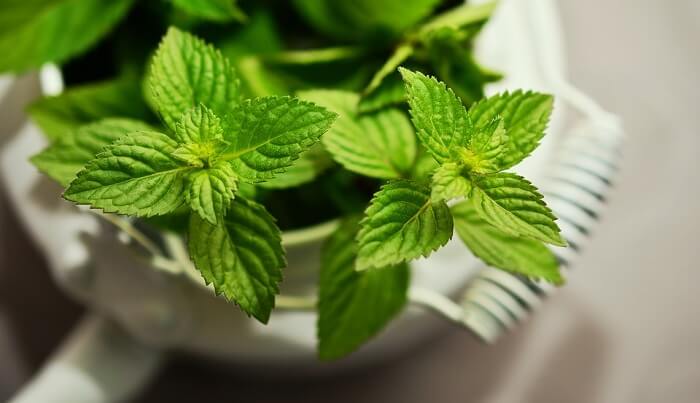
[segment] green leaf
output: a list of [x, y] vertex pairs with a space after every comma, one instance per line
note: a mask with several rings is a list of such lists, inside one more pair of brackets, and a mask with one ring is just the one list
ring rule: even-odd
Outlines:
[[491, 266], [535, 279], [543, 279], [551, 283], [561, 285], [564, 281], [558, 269], [558, 263], [553, 253], [539, 241], [512, 236], [499, 230], [482, 219], [470, 201], [464, 201], [451, 208], [457, 234], [475, 255]]
[[501, 73], [488, 69], [477, 62], [471, 52], [464, 52], [445, 60], [444, 64], [439, 68], [436, 67], [437, 75], [441, 77], [445, 82], [462, 100], [466, 105], [470, 105], [484, 98], [484, 87], [490, 83], [499, 81], [504, 77]]
[[224, 118], [225, 140], [230, 144], [219, 158], [230, 161], [235, 171], [241, 178], [250, 182], [258, 182], [271, 179], [293, 163], [301, 153], [316, 143], [321, 135], [328, 130], [337, 115], [319, 106], [290, 97], [276, 97], [272, 96], [246, 100]]
[[359, 113], [369, 113], [389, 106], [401, 104], [406, 101], [406, 95], [403, 82], [401, 75], [397, 72], [391, 74], [385, 78], [376, 90], [362, 97], [358, 106]]
[[280, 233], [273, 218], [262, 205], [238, 197], [232, 201], [225, 219], [213, 225], [196, 214], [190, 215], [189, 247], [190, 255], [207, 284], [213, 284], [216, 293], [239, 305], [241, 309], [263, 323], [267, 323], [275, 302], [275, 295], [279, 293], [279, 284], [282, 279], [282, 269], [286, 264]]
[[92, 46], [106, 34], [126, 13], [134, 0], [115, 0], [106, 2], [102, 0], [3, 0], [0, 19], [0, 72], [21, 71], [37, 67], [46, 62], [63, 62], [83, 52]]
[[493, 96], [475, 104], [469, 109], [469, 117], [475, 127], [483, 127], [498, 116], [503, 118], [505, 129], [508, 136], [507, 151], [503, 154], [499, 165], [503, 170], [515, 165], [526, 157], [538, 146], [546, 128], [552, 110], [553, 100], [551, 95], [532, 92], [516, 91], [512, 93], [508, 92]]
[[357, 248], [354, 238], [358, 230], [357, 219], [351, 219], [345, 221], [323, 246], [320, 275], [317, 332], [319, 341], [319, 358], [326, 360], [339, 358], [355, 350], [362, 344], [382, 330], [390, 320], [396, 316], [406, 304], [410, 273], [406, 264], [363, 272], [354, 271]]
[[410, 57], [413, 55], [414, 51], [413, 45], [404, 43], [397, 47], [389, 58], [375, 74], [370, 82], [363, 92], [363, 96], [369, 94], [376, 90], [382, 83], [385, 78], [396, 71], [399, 66]]
[[195, 167], [209, 167], [216, 163], [218, 154], [222, 152], [226, 147], [229, 144], [223, 140], [223, 129], [219, 118], [210, 110], [203, 105], [199, 105], [186, 113], [182, 116], [182, 120], [176, 125], [175, 132], [175, 139], [182, 144], [173, 152], [173, 156]]
[[281, 51], [284, 47], [283, 41], [278, 27], [270, 9], [259, 9], [252, 13], [248, 21], [237, 29], [232, 31], [226, 30], [214, 45], [221, 50], [223, 55], [233, 62], [238, 63], [242, 58], [246, 58], [252, 55], [264, 55]]
[[440, 162], [450, 160], [450, 149], [454, 141], [469, 128], [466, 110], [461, 102], [452, 91], [446, 87], [444, 83], [438, 81], [419, 72], [413, 72], [403, 68], [399, 68], [406, 85], [407, 96], [413, 123], [417, 130], [418, 138], [430, 153]]
[[358, 235], [359, 249], [356, 265], [357, 270], [379, 267], [395, 264], [422, 256], [427, 256], [433, 251], [446, 244], [453, 234], [452, 218], [448, 207], [444, 201], [431, 202], [429, 189], [412, 181], [400, 180], [387, 183], [374, 196], [365, 212], [366, 216], [361, 223], [361, 229]]
[[217, 116], [223, 116], [240, 103], [241, 97], [240, 84], [235, 70], [227, 59], [223, 57], [219, 51], [195, 36], [171, 27], [163, 39], [151, 63], [147, 79], [152, 95], [149, 99], [166, 124], [173, 130], [183, 114], [200, 103], [211, 109]]
[[301, 97], [321, 105], [339, 114], [337, 121], [323, 137], [322, 143], [336, 161], [349, 170], [367, 176], [387, 179], [404, 177], [409, 171], [415, 158], [416, 148], [414, 132], [406, 115], [397, 109], [386, 109], [373, 114], [357, 115], [358, 94], [332, 90], [313, 90], [300, 93]]
[[215, 225], [219, 219], [224, 216], [237, 188], [235, 180], [235, 174], [229, 164], [225, 163], [220, 163], [213, 167], [194, 171], [187, 176], [187, 199], [190, 206], [201, 218]]
[[148, 120], [152, 117], [143, 99], [139, 82], [130, 77], [120, 78], [120, 79], [73, 87], [56, 96], [42, 98], [30, 105], [28, 112], [31, 117], [49, 139], [54, 140], [60, 139], [85, 124], [106, 118], [115, 117], [126, 117], [141, 120]]
[[465, 167], [460, 164], [452, 162], [447, 162], [440, 166], [434, 173], [432, 177], [431, 192], [431, 199], [435, 202], [443, 200], [450, 200], [457, 197], [466, 197], [469, 193], [472, 187], [471, 182], [464, 174]]
[[416, 159], [411, 171], [410, 178], [419, 182], [429, 182], [433, 173], [440, 165], [425, 149], [422, 145], [418, 150]]
[[222, 54], [234, 63], [241, 80], [246, 98], [256, 96], [281, 95], [289, 93], [281, 78], [271, 72], [261, 60], [263, 56], [281, 51], [284, 46], [275, 21], [269, 9], [259, 9], [253, 13], [247, 22], [236, 30], [226, 30], [221, 38], [216, 41], [216, 46], [221, 50]]
[[242, 21], [246, 21], [246, 16], [237, 6], [235, 0], [172, 0], [175, 6], [189, 14], [207, 20], [218, 22], [227, 22], [233, 20]]
[[460, 97], [465, 104], [470, 105], [484, 97], [484, 86], [488, 83], [500, 80], [502, 76], [482, 67], [475, 59], [469, 41], [475, 32], [456, 31], [450, 28], [443, 28], [432, 32], [424, 39], [430, 63], [437, 76]]
[[503, 154], [507, 152], [508, 137], [506, 134], [503, 123], [503, 119], [497, 117], [484, 126], [474, 129], [469, 138], [466, 148], [457, 148], [455, 151], [459, 160], [469, 167], [471, 172], [480, 173], [493, 173], [501, 171], [502, 167], [501, 163]]
[[301, 16], [312, 26], [323, 33], [341, 37], [348, 37], [352, 27], [346, 22], [336, 16], [337, 12], [334, 10], [335, 6], [333, 2], [325, 0], [293, 0], [293, 4]]
[[209, 109], [205, 106], [200, 104], [184, 114], [178, 123], [175, 128], [175, 139], [181, 143], [186, 143], [205, 144], [217, 140], [223, 140], [223, 131], [220, 119]]
[[446, 28], [458, 30], [475, 24], [480, 25], [488, 20], [498, 4], [498, 1], [490, 1], [477, 4], [465, 3], [448, 11], [438, 15], [426, 23], [422, 25], [418, 31], [418, 36], [424, 37], [437, 30]]
[[561, 236], [559, 228], [555, 222], [556, 218], [543, 200], [542, 196], [532, 184], [521, 176], [510, 173], [499, 173], [474, 178], [471, 196], [477, 211], [482, 218], [502, 231], [514, 236], [533, 239], [565, 247], [566, 243]]
[[126, 119], [110, 118], [82, 126], [75, 131], [69, 132], [58, 141], [51, 145], [40, 153], [32, 157], [31, 162], [44, 173], [58, 182], [63, 186], [67, 186], [81, 169], [103, 149], [125, 135], [131, 132], [151, 130], [150, 126], [142, 122]]
[[302, 16], [314, 27], [321, 32], [343, 39], [358, 41], [373, 39], [391, 40], [429, 15], [441, 0], [413, 0], [409, 2], [402, 0], [386, 0], [380, 1], [370, 0], [339, 1], [335, 0], [295, 0], [294, 4]]
[[240, 60], [238, 64], [238, 69], [245, 88], [246, 94], [250, 97], [255, 97], [275, 95], [284, 95], [290, 92], [287, 83], [278, 75], [267, 66], [258, 57], [247, 57]]
[[280, 189], [294, 187], [313, 181], [318, 175], [333, 165], [333, 160], [327, 151], [323, 148], [321, 144], [317, 143], [307, 151], [303, 152], [293, 165], [287, 168], [285, 172], [276, 176], [272, 179], [266, 182], [262, 182], [257, 186], [270, 189]]
[[65, 198], [79, 204], [88, 204], [103, 211], [145, 217], [165, 214], [173, 211], [185, 203], [185, 174], [192, 169], [175, 158], [171, 155], [177, 145], [174, 140], [161, 133], [144, 131], [130, 133], [109, 146], [79, 172], [64, 194]]

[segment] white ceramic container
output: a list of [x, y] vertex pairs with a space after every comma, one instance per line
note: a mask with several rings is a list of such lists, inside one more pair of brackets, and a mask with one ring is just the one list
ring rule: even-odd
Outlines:
[[[322, 366], [316, 361], [315, 312], [311, 310], [276, 309], [267, 326], [245, 317], [235, 306], [213, 295], [195, 275], [157, 270], [139, 257], [139, 250], [118, 240], [124, 235], [92, 213], [78, 209], [59, 198], [61, 189], [40, 175], [27, 159], [46, 145], [37, 127], [28, 122], [0, 151], [1, 177], [17, 214], [47, 259], [55, 280], [66, 292], [91, 308], [98, 315], [126, 330], [122, 333], [100, 319], [90, 319], [16, 402], [54, 401], [65, 394], [76, 402], [110, 402], [129, 394], [158, 364], [161, 349], [185, 351], [268, 371], [273, 368], [312, 372], [366, 364], [405, 352], [432, 334], [436, 323], [430, 312], [411, 306], [378, 337], [335, 367]], [[620, 130], [615, 119], [566, 84], [558, 21], [551, 1], [504, 0], [478, 41], [478, 49], [484, 64], [504, 72], [507, 79], [488, 89], [491, 93], [506, 89], [525, 88], [555, 93], [555, 112], [545, 140], [533, 156], [515, 168], [538, 185], [553, 178], [556, 169], [567, 169], [554, 161], [593, 132], [617, 141]], [[456, 239], [429, 258], [412, 263], [412, 288], [444, 297], [446, 309], [463, 316], [465, 325], [485, 340], [491, 340], [525, 316], [526, 309], [537, 304], [549, 290], [545, 285], [529, 284], [511, 276], [485, 268]], [[332, 222], [283, 234], [289, 263], [281, 293], [296, 296], [313, 295], [317, 276], [320, 245], [336, 225]], [[91, 348], [107, 336], [132, 343], [139, 354], [120, 354], [123, 370], [106, 378], [103, 370], [116, 355], [113, 348]], [[576, 210], [576, 205], [548, 198], [557, 213], [564, 212], [573, 222], [564, 224], [565, 234], [578, 241], [580, 227], [596, 221]], [[567, 114], [571, 105], [585, 114], [575, 139], [566, 139]], [[41, 79], [45, 91], [60, 91], [60, 75], [44, 69]], [[551, 184], [555, 198], [564, 194], [591, 200], [590, 193], [565, 188], [563, 181]], [[576, 171], [566, 173], [604, 194], [608, 187]], [[445, 298], [460, 295], [471, 278], [472, 283], [458, 306]], [[615, 172], [600, 163], [592, 169], [606, 178]], [[603, 160], [616, 158], [611, 140]], [[568, 264], [573, 256], [563, 254], [562, 260]], [[107, 360], [100, 364], [97, 355]], [[581, 162], [587, 166], [595, 162]]]

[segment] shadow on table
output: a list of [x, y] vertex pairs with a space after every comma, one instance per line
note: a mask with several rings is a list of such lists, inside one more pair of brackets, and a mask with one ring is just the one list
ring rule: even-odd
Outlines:
[[[529, 344], [529, 339], [536, 336], [532, 323], [508, 335], [494, 346], [485, 346], [464, 332], [441, 325], [441, 336], [435, 338], [399, 359], [383, 364], [333, 375], [301, 378], [291, 372], [285, 377], [252, 375], [241, 368], [216, 368], [202, 361], [181, 357], [174, 360], [136, 402], [140, 403], [166, 401], [170, 403], [198, 401], [213, 402], [284, 402], [385, 403], [389, 402], [412, 403], [492, 402], [498, 400], [512, 375], [514, 362]], [[518, 402], [531, 403], [580, 403], [594, 401], [602, 378], [606, 349], [605, 341], [596, 322], [586, 314], [584, 309], [569, 298], [557, 298], [572, 318], [556, 344], [548, 348], [544, 358], [540, 357], [533, 367], [528, 377], [536, 381], [527, 385], [530, 389], [519, 395]]]
[[5, 401], [35, 372], [76, 322], [82, 310], [79, 306], [63, 295], [53, 282], [41, 255], [31, 242], [17, 220], [9, 209], [8, 204], [0, 191], [0, 263], [0, 358], [0, 401]]

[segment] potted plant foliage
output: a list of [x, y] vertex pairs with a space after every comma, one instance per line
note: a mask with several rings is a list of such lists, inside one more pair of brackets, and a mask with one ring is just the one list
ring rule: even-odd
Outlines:
[[[27, 111], [49, 141], [46, 148], [31, 159], [35, 167], [64, 187], [64, 199], [88, 207], [122, 228], [149, 251], [152, 265], [162, 269], [179, 265], [209, 286], [211, 291], [261, 323], [267, 323], [276, 304], [288, 296], [280, 295], [287, 265], [318, 270], [312, 295], [304, 295], [299, 305], [317, 309], [318, 356], [322, 359], [336, 359], [351, 353], [385, 327], [404, 308], [411, 279], [409, 265], [445, 246], [455, 233], [467, 249], [489, 266], [558, 285], [563, 282], [557, 259], [547, 245], [566, 246], [555, 217], [534, 184], [510, 170], [535, 151], [546, 130], [553, 103], [553, 96], [525, 89], [484, 97], [483, 85], [501, 79], [499, 74], [477, 63], [472, 43], [496, 5], [434, 0], [400, 1], [396, 0], [253, 2], [238, 4], [227, 0], [116, 1], [82, 0], [41, 2], [12, 0], [0, 15], [0, 71], [23, 71], [50, 62], [59, 64], [66, 87], [61, 94], [37, 100]], [[165, 245], [174, 238], [185, 245], [190, 262], [173, 255]]]

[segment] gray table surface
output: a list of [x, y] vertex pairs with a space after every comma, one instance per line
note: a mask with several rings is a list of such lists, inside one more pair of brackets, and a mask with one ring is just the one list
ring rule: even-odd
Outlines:
[[[700, 401], [700, 275], [698, 238], [700, 225], [699, 136], [700, 3], [696, 0], [562, 0], [560, 4], [565, 26], [571, 80], [596, 98], [606, 107], [623, 116], [629, 137], [621, 177], [604, 221], [566, 287], [553, 297], [533, 319], [492, 347], [484, 347], [460, 331], [446, 327], [443, 335], [398, 361], [338, 378], [289, 381], [246, 377], [242, 371], [226, 371], [188, 359], [175, 359], [134, 402], [456, 402], [600, 402], [621, 403], [668, 402], [679, 403]], [[81, 308], [64, 297], [52, 284], [42, 260], [0, 197], [0, 401], [4, 401], [33, 373], [80, 316]]]

